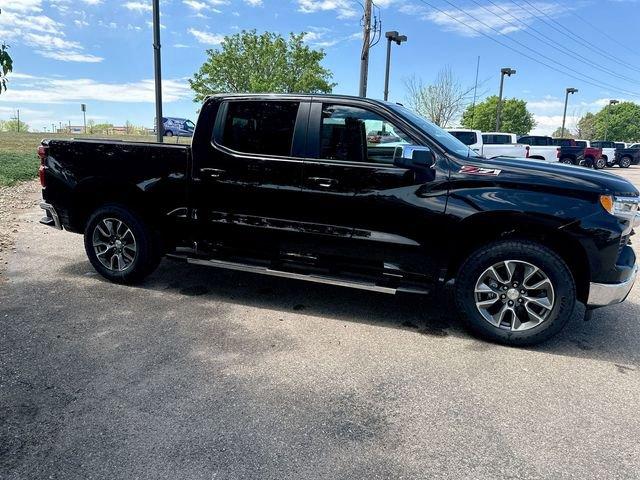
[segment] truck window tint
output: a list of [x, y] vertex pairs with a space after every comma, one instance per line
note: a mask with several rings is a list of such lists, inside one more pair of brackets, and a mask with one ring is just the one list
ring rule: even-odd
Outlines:
[[577, 147], [586, 148], [587, 146], [587, 142], [585, 141], [576, 141], [575, 143]]
[[329, 104], [323, 104], [320, 142], [320, 153], [322, 159], [393, 164], [394, 151], [397, 146], [412, 143], [406, 134], [382, 117], [377, 114], [367, 110], [355, 107]]
[[484, 144], [491, 145], [499, 145], [512, 144], [510, 135], [487, 134], [483, 134], [482, 136]]
[[230, 101], [228, 106], [222, 138], [220, 142], [223, 146], [239, 152], [281, 156], [290, 156], [299, 102], [240, 101]]
[[471, 145], [476, 144], [478, 140], [475, 132], [455, 131], [451, 131], [450, 133], [461, 142], [467, 146]]

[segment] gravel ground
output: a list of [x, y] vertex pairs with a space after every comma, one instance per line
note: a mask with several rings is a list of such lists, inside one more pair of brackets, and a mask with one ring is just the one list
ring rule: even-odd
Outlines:
[[0, 281], [2, 281], [3, 271], [8, 261], [8, 253], [13, 249], [15, 237], [18, 232], [19, 224], [18, 216], [27, 209], [31, 209], [39, 202], [40, 186], [36, 180], [32, 182], [25, 182], [12, 187], [0, 187]]
[[538, 348], [512, 349], [476, 340], [464, 332], [445, 301], [436, 298], [428, 305], [420, 297], [384, 295], [167, 262], [139, 288], [110, 284], [95, 274], [85, 257], [80, 236], [39, 226], [40, 211], [33, 207], [16, 214], [17, 238], [0, 292], [0, 478], [5, 479], [339, 479], [493, 479], [640, 479], [640, 286], [636, 286], [626, 303], [595, 312], [592, 322], [582, 322], [580, 309], [560, 336]]

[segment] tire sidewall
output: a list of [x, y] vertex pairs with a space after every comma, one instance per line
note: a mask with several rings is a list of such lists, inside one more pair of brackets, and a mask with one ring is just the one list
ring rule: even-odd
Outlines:
[[631, 160], [627, 157], [624, 157], [620, 160], [619, 165], [622, 168], [629, 168], [631, 164]]
[[[460, 269], [455, 286], [456, 303], [465, 323], [475, 333], [486, 339], [508, 345], [532, 345], [544, 341], [558, 333], [569, 320], [575, 307], [576, 299], [575, 281], [569, 269], [561, 258], [549, 249], [533, 242], [506, 241], [492, 244], [473, 253]], [[522, 332], [514, 332], [493, 326], [480, 314], [475, 304], [475, 285], [481, 274], [489, 267], [503, 260], [520, 260], [533, 264], [542, 270], [550, 279], [554, 288], [555, 304], [548, 318], [538, 326]]]
[[[159, 259], [159, 253], [150, 230], [138, 216], [118, 204], [102, 206], [92, 214], [85, 228], [84, 241], [87, 257], [97, 272], [110, 281], [117, 283], [135, 283], [139, 281], [154, 269]], [[114, 218], [123, 221], [131, 230], [135, 238], [137, 251], [135, 259], [124, 271], [116, 272], [105, 267], [98, 258], [93, 247], [93, 235], [97, 224], [105, 218]]]

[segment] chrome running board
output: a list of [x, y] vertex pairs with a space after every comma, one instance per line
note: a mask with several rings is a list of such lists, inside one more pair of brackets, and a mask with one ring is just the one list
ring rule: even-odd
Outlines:
[[428, 290], [415, 287], [409, 287], [405, 288], [401, 287], [396, 288], [377, 285], [374, 283], [316, 274], [308, 274], [277, 270], [263, 266], [257, 266], [234, 262], [214, 259], [201, 259], [169, 254], [168, 257], [175, 259], [185, 260], [191, 264], [207, 266], [232, 270], [300, 280], [323, 284], [333, 285], [388, 294], [394, 294], [401, 292], [420, 294], [427, 294]]

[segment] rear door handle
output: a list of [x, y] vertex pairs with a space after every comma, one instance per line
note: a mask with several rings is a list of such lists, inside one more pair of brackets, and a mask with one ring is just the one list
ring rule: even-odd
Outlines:
[[335, 187], [338, 183], [337, 179], [318, 177], [309, 177], [307, 180], [311, 183], [317, 186], [324, 188], [330, 188]]
[[215, 179], [221, 178], [226, 172], [225, 170], [213, 168], [201, 168], [200, 170], [200, 174], [204, 177]]

